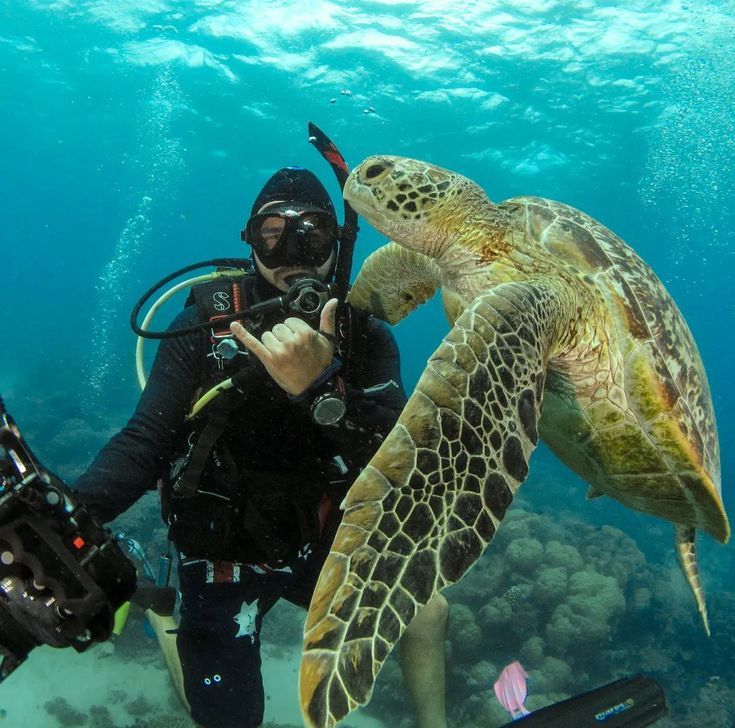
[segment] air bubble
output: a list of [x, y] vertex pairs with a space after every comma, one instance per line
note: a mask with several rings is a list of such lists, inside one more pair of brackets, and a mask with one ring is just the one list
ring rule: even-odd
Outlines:
[[156, 73], [150, 94], [141, 101], [138, 124], [140, 131], [137, 147], [139, 152], [133, 163], [140, 171], [142, 179], [135, 208], [121, 230], [109, 260], [103, 269], [96, 285], [97, 300], [91, 335], [91, 349], [88, 359], [88, 379], [90, 386], [83, 401], [84, 410], [90, 416], [99, 411], [101, 402], [112, 381], [122, 381], [127, 370], [133, 366], [130, 360], [119, 356], [117, 349], [117, 334], [127, 328], [128, 302], [133, 299], [139, 282], [131, 279], [131, 272], [141, 267], [140, 258], [152, 240], [151, 210], [167, 200], [184, 164], [181, 141], [172, 135], [173, 123], [183, 105], [181, 89], [170, 67], [162, 66]]

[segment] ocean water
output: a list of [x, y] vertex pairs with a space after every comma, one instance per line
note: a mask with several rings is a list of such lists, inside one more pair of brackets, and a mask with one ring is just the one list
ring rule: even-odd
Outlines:
[[[97, 449], [124, 423], [138, 397], [128, 313], [142, 291], [169, 271], [207, 257], [247, 255], [238, 237], [254, 195], [268, 176], [282, 165], [301, 164], [315, 170], [338, 201], [339, 190], [327, 165], [307, 142], [307, 121], [323, 127], [353, 166], [372, 153], [417, 157], [464, 174], [482, 185], [494, 201], [525, 193], [553, 198], [582, 209], [619, 234], [653, 267], [678, 304], [693, 331], [708, 373], [719, 428], [724, 502], [733, 510], [735, 399], [732, 378], [735, 272], [735, 41], [735, 3], [637, 0], [620, 4], [590, 0], [406, 1], [0, 0], [0, 81], [2, 152], [0, 223], [2, 274], [0, 393], [40, 457], [69, 481], [87, 466]], [[448, 715], [451, 726], [500, 726], [505, 715], [494, 700], [491, 685], [504, 665], [519, 658], [529, 670], [529, 706], [534, 708], [639, 670], [657, 677], [672, 709], [664, 726], [735, 726], [733, 548], [700, 538], [700, 563], [714, 632], [708, 641], [676, 566], [669, 526], [604, 499], [585, 501], [585, 486], [540, 447], [505, 528], [467, 579], [448, 593], [453, 612], [448, 645]], [[0, 688], [0, 708], [8, 725], [144, 725], [156, 711], [177, 711], [163, 679], [155, 694], [141, 695], [129, 663], [140, 653], [161, 677], [163, 664], [137, 616], [128, 636], [93, 657], [63, 654], [63, 678], [55, 668], [58, 653], [40, 650]], [[448, 327], [434, 301], [395, 328], [409, 391]], [[387, 664], [365, 720], [412, 724], [395, 663]], [[562, 589], [537, 592], [556, 572], [552, 557], [529, 565], [521, 553], [553, 553], [557, 543], [578, 552], [579, 567]], [[163, 543], [154, 503], [146, 503], [124, 521], [154, 557]], [[353, 270], [384, 239], [363, 222]], [[553, 624], [553, 611], [563, 605], [580, 615], [566, 634]], [[94, 704], [121, 709], [94, 713], [80, 696], [79, 682], [94, 679]], [[293, 660], [298, 635], [272, 659]], [[160, 320], [164, 326], [180, 302], [163, 309]], [[288, 689], [291, 672], [284, 667], [278, 677]]]

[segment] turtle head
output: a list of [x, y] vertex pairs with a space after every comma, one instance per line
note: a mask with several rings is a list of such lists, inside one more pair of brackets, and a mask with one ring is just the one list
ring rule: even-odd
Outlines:
[[350, 173], [344, 188], [344, 199], [378, 230], [401, 245], [435, 258], [440, 258], [462, 230], [473, 208], [491, 204], [482, 189], [469, 179], [448, 170], [425, 162], [398, 156], [372, 156], [365, 160]]

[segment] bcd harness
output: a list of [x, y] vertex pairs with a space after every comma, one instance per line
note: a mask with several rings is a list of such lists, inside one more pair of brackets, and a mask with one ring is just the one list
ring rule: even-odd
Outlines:
[[[246, 273], [241, 277], [216, 280], [192, 288], [187, 304], [195, 303], [200, 321], [209, 321], [212, 325], [208, 332], [207, 374], [202, 386], [205, 391], [232, 376], [235, 387], [217, 396], [194, 420], [181, 454], [172, 462], [170, 477], [164, 480], [161, 490], [163, 518], [169, 524], [170, 536], [180, 550], [188, 556], [237, 560], [237, 545], [242, 543], [242, 529], [255, 542], [269, 564], [283, 563], [294, 548], [273, 527], [250, 497], [243, 498], [240, 489], [246, 475], [267, 491], [275, 490], [274, 498], [283, 497], [283, 487], [290, 480], [287, 473], [240, 473], [222, 438], [234, 410], [246, 404], [249, 383], [264, 381], [254, 370], [262, 365], [246, 351], [240, 349], [229, 328], [229, 321], [218, 328], [218, 322], [229, 314], [245, 310], [253, 295], [254, 276]], [[317, 538], [324, 526], [329, 500], [324, 498], [329, 485], [324, 481], [313, 508], [306, 495], [294, 498], [287, 506], [293, 510], [302, 545]], [[337, 348], [335, 353], [343, 362], [343, 373], [349, 366], [352, 332], [352, 314], [349, 306], [341, 306], [337, 320]], [[214, 493], [203, 480], [208, 462], [217, 465], [217, 475], [221, 487]], [[338, 456], [330, 466], [335, 480], [344, 481], [347, 469]], [[276, 322], [242, 321], [255, 334]], [[303, 489], [297, 486], [292, 489], [300, 494]]]

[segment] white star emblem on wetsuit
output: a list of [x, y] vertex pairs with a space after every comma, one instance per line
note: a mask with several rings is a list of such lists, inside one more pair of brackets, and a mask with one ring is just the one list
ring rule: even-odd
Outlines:
[[251, 637], [251, 642], [255, 643], [256, 625], [256, 620], [258, 609], [258, 601], [256, 598], [252, 604], [243, 601], [239, 613], [234, 617], [234, 621], [238, 624], [239, 629], [235, 637], [237, 638], [247, 636]]

